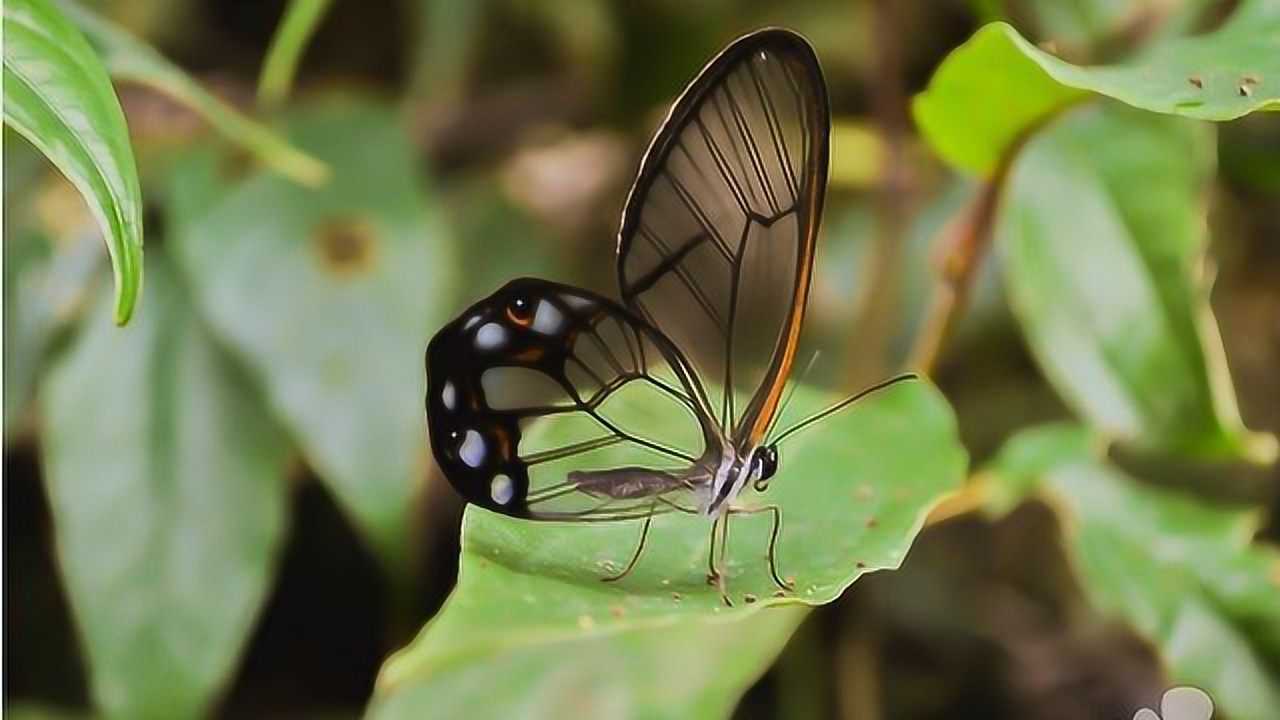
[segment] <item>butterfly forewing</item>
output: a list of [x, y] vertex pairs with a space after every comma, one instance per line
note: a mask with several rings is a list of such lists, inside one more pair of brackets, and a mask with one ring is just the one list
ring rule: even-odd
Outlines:
[[714, 428], [700, 420], [689, 365], [662, 335], [617, 304], [583, 290], [533, 279], [515, 280], [472, 307], [435, 335], [428, 349], [428, 418], [435, 458], [452, 484], [470, 501], [506, 514], [541, 519], [612, 519], [643, 516], [675, 504], [687, 505], [695, 466], [714, 436]]
[[629, 308], [665, 333], [696, 365], [706, 412], [724, 427], [739, 447], [758, 444], [772, 418], [792, 364], [806, 301], [827, 175], [829, 116], [824, 80], [811, 47], [797, 35], [783, 30], [766, 30], [741, 38], [711, 62], [678, 100], [647, 153], [625, 209], [619, 236], [618, 274], [622, 298]]

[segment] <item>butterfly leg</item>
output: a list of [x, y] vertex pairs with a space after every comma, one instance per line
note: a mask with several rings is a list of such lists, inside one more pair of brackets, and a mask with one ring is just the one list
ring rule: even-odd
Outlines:
[[767, 556], [771, 578], [776, 585], [784, 590], [792, 590], [794, 585], [782, 579], [777, 569], [776, 556], [776, 544], [780, 533], [781, 519], [781, 508], [777, 505], [767, 505], [753, 508], [730, 508], [726, 514], [754, 514], [762, 512], [770, 512], [772, 516], [772, 522]]
[[[733, 605], [726, 591], [724, 575], [720, 568], [724, 558], [723, 546], [727, 544], [727, 533], [728, 513], [718, 515], [712, 525], [708, 558], [708, 571], [707, 582], [717, 587], [725, 604], [729, 606]], [[717, 556], [717, 534], [723, 534], [720, 543], [722, 549]], [[722, 525], [724, 529], [722, 533], [721, 529]]]
[[602, 578], [602, 582], [614, 582], [622, 579], [629, 575], [636, 565], [646, 543], [653, 516], [653, 510], [656, 505], [656, 502], [650, 506], [650, 512], [645, 518], [643, 525], [639, 543], [632, 556], [625, 567], [619, 574]]

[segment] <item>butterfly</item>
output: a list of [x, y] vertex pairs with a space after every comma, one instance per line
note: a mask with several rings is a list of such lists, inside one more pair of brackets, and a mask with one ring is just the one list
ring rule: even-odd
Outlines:
[[[766, 512], [772, 516], [768, 561], [771, 578], [785, 592], [791, 585], [778, 574], [775, 548], [782, 517], [778, 505], [745, 506], [737, 501], [748, 485], [762, 493], [778, 469], [780, 441], [873, 391], [915, 376], [901, 375], [859, 392], [772, 437], [796, 356], [809, 291], [828, 172], [830, 116], [825, 82], [815, 52], [805, 39], [789, 30], [770, 28], [745, 35], [713, 58], [676, 101], [647, 149], [624, 209], [618, 236], [616, 270], [621, 303], [581, 288], [533, 278], [513, 280], [439, 330], [428, 345], [426, 408], [433, 455], [449, 482], [467, 501], [504, 515], [531, 520], [590, 522], [644, 520], [639, 544], [623, 571], [605, 581], [627, 576], [641, 555], [653, 516], [674, 511], [703, 516], [712, 520], [708, 575], [728, 604], [722, 569], [730, 516]], [[618, 399], [642, 392], [673, 409], [646, 432]], [[548, 422], [561, 429], [539, 433]]]

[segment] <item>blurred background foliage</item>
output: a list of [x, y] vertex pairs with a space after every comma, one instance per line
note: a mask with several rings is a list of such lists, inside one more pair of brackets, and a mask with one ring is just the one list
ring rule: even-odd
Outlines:
[[[4, 3], [4, 706], [27, 717], [303, 717], [472, 715], [850, 718], [1127, 718], [1175, 682], [1208, 688], [1227, 718], [1269, 718], [1280, 704], [1280, 566], [1275, 433], [1280, 419], [1280, 119], [1280, 5], [1273, 0], [1023, 0], [559, 3], [504, 0], [222, 2], [214, 0], [15, 1]], [[833, 100], [832, 174], [805, 344], [823, 352], [806, 381], [827, 389], [859, 387], [904, 365], [927, 369], [955, 412], [962, 453], [944, 401], [925, 391], [875, 405], [831, 430], [794, 479], [839, 464], [867, 498], [919, 480], [932, 489], [878, 518], [892, 536], [854, 545], [875, 572], [839, 594], [867, 565], [841, 568], [817, 611], [762, 607], [714, 621], [692, 601], [679, 619], [646, 625], [608, 599], [591, 600], [552, 637], [485, 645], [476, 638], [536, 627], [504, 604], [506, 591], [552, 600], [560, 590], [486, 568], [497, 549], [539, 542], [467, 514], [467, 551], [460, 553], [461, 503], [429, 462], [422, 415], [422, 352], [432, 331], [472, 301], [517, 274], [547, 277], [612, 295], [615, 222], [640, 154], [670, 101], [710, 56], [739, 34], [767, 24], [790, 26], [814, 42]], [[917, 538], [923, 510], [958, 482], [964, 452], [972, 466], [962, 492], [938, 506]], [[470, 580], [418, 642], [413, 640], [455, 587], [460, 561]]]

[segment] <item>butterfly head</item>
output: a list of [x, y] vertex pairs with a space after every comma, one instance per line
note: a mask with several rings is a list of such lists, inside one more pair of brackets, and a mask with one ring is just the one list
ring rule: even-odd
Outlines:
[[753, 465], [752, 472], [754, 478], [753, 487], [758, 491], [763, 492], [767, 487], [769, 480], [776, 474], [779, 461], [778, 447], [774, 444], [762, 446], [756, 449], [752, 461]]

